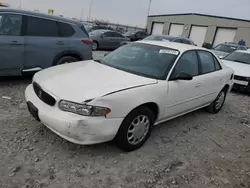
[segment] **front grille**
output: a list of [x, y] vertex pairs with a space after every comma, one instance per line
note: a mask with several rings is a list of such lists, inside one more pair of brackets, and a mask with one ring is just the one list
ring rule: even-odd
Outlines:
[[38, 98], [41, 100], [45, 103], [51, 106], [54, 106], [56, 102], [56, 100], [50, 95], [43, 90], [42, 89], [35, 81], [33, 84], [33, 88]]
[[250, 80], [246, 77], [235, 75], [234, 76], [235, 81], [236, 80], [248, 81]]

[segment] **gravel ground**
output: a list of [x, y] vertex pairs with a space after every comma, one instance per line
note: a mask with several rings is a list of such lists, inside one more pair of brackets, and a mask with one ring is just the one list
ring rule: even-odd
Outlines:
[[[147, 187], [164, 188], [190, 187], [195, 188], [211, 187], [232, 188], [250, 187], [250, 96], [245, 94], [230, 93], [224, 107], [221, 112], [215, 115], [209, 114], [202, 110], [197, 111], [155, 127], [150, 138], [142, 148], [134, 152], [126, 153], [120, 150], [112, 143], [108, 143], [90, 146], [81, 146], [70, 143], [62, 139], [32, 118], [27, 111], [24, 96], [24, 89], [32, 81], [28, 78], [8, 78], [0, 82], [0, 123], [1, 127], [0, 136], [0, 188], [40, 188], [44, 187], [55, 188], [141, 188]], [[95, 52], [95, 57], [103, 56], [103, 52]], [[8, 96], [11, 100], [1, 97]]]

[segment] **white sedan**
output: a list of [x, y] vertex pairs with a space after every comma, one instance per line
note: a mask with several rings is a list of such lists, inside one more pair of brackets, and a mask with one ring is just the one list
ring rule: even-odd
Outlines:
[[230, 54], [227, 56], [222, 60], [224, 64], [230, 67], [234, 70], [235, 74], [234, 79], [234, 84], [233, 88], [239, 90], [250, 92], [250, 51], [242, 50], [244, 51], [235, 51]]
[[126, 45], [114, 51], [107, 55], [99, 61], [93, 60], [69, 64], [61, 65], [44, 70], [35, 74], [33, 78], [32, 84], [27, 87], [25, 94], [29, 111], [37, 120], [41, 122], [58, 135], [71, 142], [85, 145], [94, 144], [114, 140], [119, 147], [127, 151], [131, 151], [141, 147], [149, 137], [153, 126], [160, 123], [198, 109], [205, 107], [211, 112], [215, 113], [219, 112], [223, 105], [227, 94], [230, 90], [233, 84], [233, 70], [221, 63], [219, 59], [206, 49], [201, 48], [194, 46], [182, 44], [158, 41], [141, 41]]

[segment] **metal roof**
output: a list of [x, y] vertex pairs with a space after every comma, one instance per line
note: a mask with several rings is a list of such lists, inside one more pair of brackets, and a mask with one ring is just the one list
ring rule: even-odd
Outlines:
[[243, 21], [250, 22], [250, 20], [237, 18], [227, 17], [212, 15], [205, 14], [195, 13], [181, 13], [179, 14], [170, 14], [154, 15], [150, 15], [147, 17], [156, 17], [171, 16], [181, 16], [190, 15], [203, 16], [216, 18], [227, 19], [239, 21]]

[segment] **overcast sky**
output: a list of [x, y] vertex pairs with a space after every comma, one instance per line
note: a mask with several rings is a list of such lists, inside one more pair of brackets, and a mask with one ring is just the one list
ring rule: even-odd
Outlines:
[[[150, 15], [160, 14], [179, 13], [200, 13], [216, 15], [229, 17], [233, 17], [245, 19], [250, 19], [250, 0], [152, 0]], [[128, 24], [134, 26], [139, 26], [143, 27], [146, 25], [147, 9], [148, 11], [149, 0], [92, 0], [93, 1], [92, 11], [91, 18], [95, 18], [104, 20], [108, 20], [112, 22], [123, 24]], [[0, 0], [1, 2], [5, 2], [9, 3], [13, 7], [19, 7], [21, 3], [21, 8], [32, 10], [37, 9], [41, 12], [47, 12], [48, 9], [54, 9], [56, 14], [62, 14], [67, 17], [73, 17], [80, 18], [82, 14], [82, 19], [87, 19], [89, 12], [90, 0]]]

